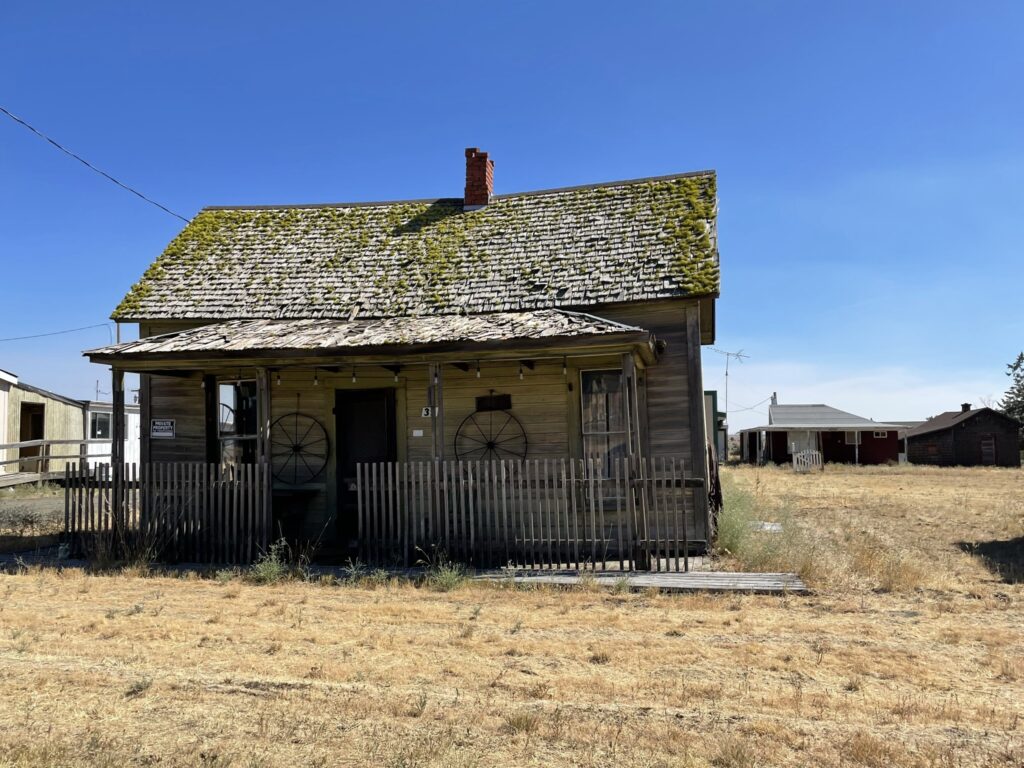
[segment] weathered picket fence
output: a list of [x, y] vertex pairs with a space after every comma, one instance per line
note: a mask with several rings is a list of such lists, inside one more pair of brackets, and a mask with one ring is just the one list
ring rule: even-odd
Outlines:
[[688, 571], [693, 519], [687, 512], [688, 488], [701, 484], [687, 481], [682, 460], [673, 456], [648, 458], [562, 459], [558, 460], [398, 462], [360, 464], [356, 469], [361, 557], [370, 564], [411, 566], [439, 555], [478, 567], [501, 567]]
[[158, 560], [221, 563], [248, 563], [266, 550], [271, 533], [270, 509], [264, 464], [221, 466], [214, 464], [175, 462], [171, 463], [125, 464], [121, 475], [110, 464], [69, 466], [65, 472], [65, 533], [74, 555], [88, 555], [99, 549]]

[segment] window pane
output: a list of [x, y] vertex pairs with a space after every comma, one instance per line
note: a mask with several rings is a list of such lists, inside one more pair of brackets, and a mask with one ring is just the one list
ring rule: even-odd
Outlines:
[[621, 373], [617, 371], [586, 371], [581, 373], [581, 400], [582, 430], [584, 434], [596, 432], [612, 432], [624, 430], [625, 421], [623, 412], [624, 404], [621, 388]]
[[627, 456], [627, 448], [625, 434], [611, 434], [609, 435], [584, 435], [583, 440], [584, 458], [596, 458], [600, 460], [605, 476], [610, 477], [614, 474], [613, 461]]
[[110, 439], [110, 434], [111, 414], [103, 413], [94, 413], [89, 417], [91, 418], [90, 429], [90, 439]]
[[218, 427], [220, 436], [255, 436], [257, 432], [257, 402], [255, 381], [223, 382], [218, 387], [219, 404], [218, 409]]
[[255, 462], [256, 441], [253, 439], [223, 439], [221, 442], [221, 464], [225, 466], [243, 464], [251, 464]]

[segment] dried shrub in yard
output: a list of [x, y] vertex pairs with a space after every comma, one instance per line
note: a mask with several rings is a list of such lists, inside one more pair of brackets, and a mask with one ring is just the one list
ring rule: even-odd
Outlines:
[[440, 592], [449, 592], [464, 586], [468, 576], [464, 565], [450, 561], [443, 550], [437, 550], [430, 554], [424, 553], [419, 563], [425, 567], [423, 583], [429, 589]]

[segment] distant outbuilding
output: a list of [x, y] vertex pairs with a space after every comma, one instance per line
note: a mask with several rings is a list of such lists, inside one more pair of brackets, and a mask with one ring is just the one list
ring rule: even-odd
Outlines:
[[824, 404], [779, 404], [773, 394], [768, 425], [741, 430], [741, 456], [745, 462], [762, 464], [767, 463], [786, 464], [792, 462], [794, 455], [809, 451], [817, 452], [824, 463], [875, 464], [896, 463], [900, 458], [899, 424], [877, 422]]
[[1019, 439], [1021, 424], [1013, 418], [987, 407], [972, 409], [970, 403], [964, 403], [959, 411], [945, 412], [927, 420], [906, 434], [908, 459], [911, 463], [944, 466], [990, 466], [1021, 467], [1021, 457]]

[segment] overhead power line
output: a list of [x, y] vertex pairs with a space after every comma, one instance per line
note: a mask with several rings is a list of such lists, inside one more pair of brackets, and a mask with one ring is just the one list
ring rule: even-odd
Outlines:
[[16, 337], [4, 338], [0, 338], [0, 342], [7, 342], [33, 339], [72, 333], [97, 328], [106, 328], [108, 332], [108, 337], [112, 342], [112, 336], [110, 330], [110, 323], [104, 323], [76, 328], [44, 333]]
[[[771, 400], [771, 395], [762, 400], [752, 406], [742, 406], [739, 408], [728, 411], [730, 413], [737, 413], [745, 411], [753, 411], [763, 404]], [[764, 413], [760, 411], [756, 411], [759, 413]]]
[[179, 219], [187, 224], [189, 220], [131, 187], [123, 183], [104, 171], [100, 169], [40, 131], [22, 119], [13, 114], [2, 106], [0, 106], [0, 111], [14, 121], [49, 143], [62, 152], [80, 162], [88, 168], [116, 185], [140, 198], [146, 202]]

